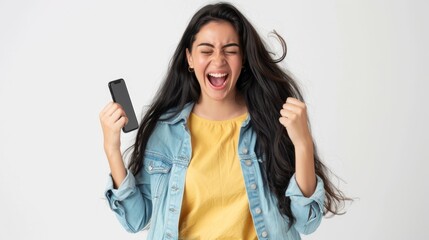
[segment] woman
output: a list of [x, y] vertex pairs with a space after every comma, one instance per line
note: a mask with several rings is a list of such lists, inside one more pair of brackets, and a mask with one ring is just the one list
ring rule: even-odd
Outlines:
[[109, 204], [123, 226], [132, 233], [148, 227], [150, 239], [300, 239], [300, 233], [308, 234], [316, 230], [324, 214], [329, 213], [338, 214], [338, 204], [345, 200], [341, 193], [328, 179], [327, 170], [317, 156], [309, 129], [306, 108], [296, 83], [277, 65], [286, 55], [285, 41], [278, 35], [284, 51], [281, 59], [273, 60], [256, 31], [245, 17], [232, 5], [224, 3], [205, 6], [194, 15], [185, 31], [172, 59], [164, 82], [143, 119], [139, 128], [128, 168], [125, 168], [120, 150], [120, 130], [128, 121], [121, 106], [111, 102], [99, 113], [104, 135], [104, 146], [111, 170], [110, 183], [106, 193]]

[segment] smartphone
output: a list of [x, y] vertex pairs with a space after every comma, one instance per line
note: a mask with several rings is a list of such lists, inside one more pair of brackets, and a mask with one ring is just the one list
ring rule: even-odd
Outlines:
[[128, 119], [128, 123], [124, 126], [122, 130], [126, 133], [134, 130], [138, 128], [139, 127], [138, 123], [130, 97], [124, 80], [122, 79], [117, 79], [119, 80], [110, 81], [108, 84], [109, 88], [113, 101], [120, 104], [124, 110]]

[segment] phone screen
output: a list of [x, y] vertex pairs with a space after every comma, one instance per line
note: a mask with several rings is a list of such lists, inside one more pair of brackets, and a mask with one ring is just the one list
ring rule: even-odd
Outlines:
[[123, 79], [119, 79], [109, 82], [109, 84], [108, 84], [113, 101], [120, 104], [123, 108], [128, 118], [128, 123], [123, 127], [123, 131], [126, 133], [136, 129], [139, 128], [138, 123], [130, 97], [124, 80]]

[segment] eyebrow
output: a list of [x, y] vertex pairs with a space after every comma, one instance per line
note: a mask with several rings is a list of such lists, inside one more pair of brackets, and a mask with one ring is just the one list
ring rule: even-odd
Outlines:
[[[224, 48], [225, 48], [233, 46], [240, 47], [239, 44], [235, 43], [231, 43], [227, 44], [221, 47]], [[198, 45], [197, 46], [197, 47], [202, 46], [206, 46], [214, 48], [215, 46], [209, 43], [202, 43]]]

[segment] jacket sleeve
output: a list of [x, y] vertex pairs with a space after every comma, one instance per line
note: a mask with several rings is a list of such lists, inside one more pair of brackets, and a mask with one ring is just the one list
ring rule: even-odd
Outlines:
[[321, 222], [323, 215], [325, 194], [324, 185], [322, 179], [317, 175], [317, 182], [316, 189], [312, 196], [308, 197], [308, 198], [303, 195], [296, 181], [294, 173], [289, 183], [288, 187], [286, 191], [286, 196], [291, 198], [291, 208], [292, 212], [296, 219], [294, 226], [299, 233], [305, 234], [309, 234], [313, 232], [317, 229]]
[[[122, 226], [129, 232], [137, 232], [143, 229], [148, 223], [152, 213], [152, 206], [149, 178], [143, 179], [141, 183], [136, 183], [136, 179], [132, 173], [127, 169], [127, 175], [120, 185], [118, 189], [114, 189], [111, 175], [109, 176], [105, 194], [106, 198], [111, 209], [115, 214]], [[145, 171], [141, 170], [139, 174]]]

